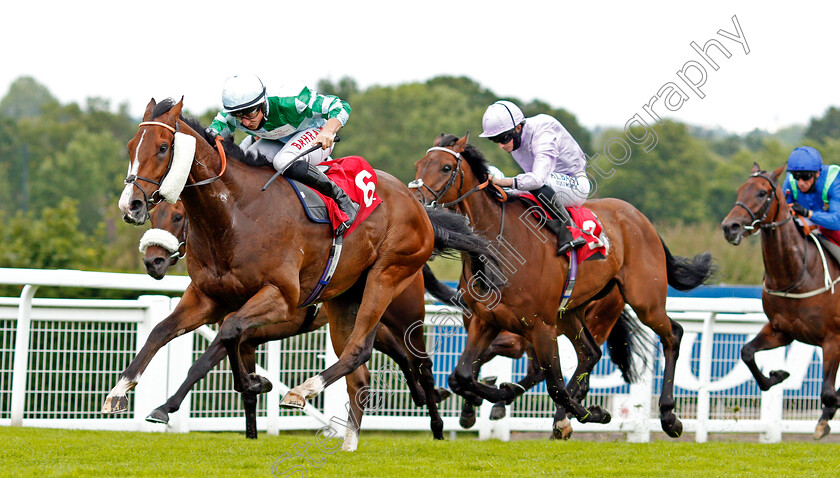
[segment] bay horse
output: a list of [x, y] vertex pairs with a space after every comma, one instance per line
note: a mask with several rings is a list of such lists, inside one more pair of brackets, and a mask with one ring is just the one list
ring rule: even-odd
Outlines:
[[[411, 326], [418, 321], [423, 321], [425, 316], [423, 285], [428, 282], [433, 295], [442, 289], [452, 289], [438, 281], [430, 269], [424, 265], [423, 271], [386, 309], [381, 319], [382, 326], [377, 328], [373, 347], [392, 358], [402, 371], [414, 403], [418, 406], [425, 406], [427, 394], [433, 393], [436, 404], [446, 397], [446, 391], [435, 389], [431, 356], [409, 352], [426, 350], [422, 328]], [[143, 237], [140, 248], [148, 274], [157, 279], [164, 277], [169, 266], [177, 263], [185, 246], [187, 228], [186, 211], [180, 201], [173, 204], [162, 202], [150, 214], [151, 229]], [[240, 352], [248, 370], [254, 374], [256, 348], [266, 342], [284, 339], [319, 329], [327, 323], [327, 315], [315, 305], [297, 310], [289, 321], [249, 330], [240, 346]], [[189, 370], [185, 380], [175, 393], [162, 405], [153, 410], [145, 419], [151, 423], [169, 423], [169, 414], [177, 411], [193, 385], [206, 376], [228, 353], [217, 336]], [[257, 438], [256, 408], [257, 394], [247, 393], [242, 395], [245, 412], [247, 438]], [[433, 423], [440, 421], [438, 409], [432, 403], [428, 408]]]
[[[242, 155], [240, 148], [227, 140], [220, 155], [199, 123], [182, 118], [183, 98], [179, 102], [150, 100], [135, 136], [128, 143], [130, 161], [125, 188], [118, 204], [126, 221], [132, 224], [144, 224], [150, 211], [163, 197], [172, 202], [179, 193], [189, 220], [187, 257], [191, 282], [173, 312], [153, 329], [144, 345], [125, 370], [103, 404], [104, 414], [127, 409], [126, 393], [134, 387], [154, 354], [173, 338], [208, 323], [221, 322], [219, 336], [230, 361], [235, 389], [241, 393], [261, 393], [269, 388], [267, 379], [249, 372], [239, 349], [245, 331], [288, 321], [309, 294], [321, 284], [331, 247], [337, 247], [331, 228], [309, 221], [290, 183], [280, 180], [261, 193], [261, 187], [274, 175], [273, 167], [252, 167], [237, 161], [226, 162], [226, 155]], [[344, 254], [320, 296], [328, 315], [331, 342], [338, 356], [338, 362], [294, 388], [280, 400], [283, 407], [302, 408], [306, 401], [340, 378], [345, 376], [351, 401], [342, 450], [352, 451], [357, 448], [359, 424], [368, 396], [369, 373], [364, 365], [369, 360], [378, 322], [388, 305], [411, 283], [433, 252], [436, 232], [429, 215], [400, 181], [381, 170], [376, 176], [375, 193], [383, 201], [343, 242]], [[371, 178], [359, 178], [367, 194], [373, 192]], [[442, 423], [432, 423], [436, 438], [442, 438]]]
[[789, 345], [794, 340], [823, 348], [823, 382], [821, 392], [822, 413], [813, 436], [816, 441], [830, 433], [829, 421], [833, 418], [840, 402], [840, 390], [835, 390], [834, 386], [840, 357], [840, 295], [832, 288], [840, 273], [836, 260], [828, 259], [824, 266], [814, 238], [801, 233], [786, 202], [782, 189], [784, 165], [773, 171], [764, 171], [755, 163], [748, 178], [738, 189], [735, 205], [721, 224], [726, 241], [736, 246], [746, 237], [759, 230], [765, 271], [762, 304], [769, 321], [753, 339], [742, 347], [741, 357], [751, 372], [761, 390], [765, 391], [789, 377], [789, 372], [782, 370], [772, 370], [766, 377], [755, 363], [755, 353]]
[[[449, 381], [454, 393], [470, 392], [494, 402], [511, 398], [512, 390], [489, 387], [475, 380], [473, 365], [502, 329], [525, 337], [533, 346], [539, 365], [544, 371], [548, 391], [553, 400], [581, 422], [608, 423], [610, 414], [596, 405], [586, 409], [576, 401], [588, 389], [588, 376], [601, 353], [584, 321], [585, 307], [590, 300], [602, 298], [614, 288], [618, 289], [625, 302], [633, 308], [640, 320], [661, 338], [665, 362], [663, 385], [659, 403], [662, 430], [671, 437], [681, 436], [683, 425], [674, 412], [674, 372], [683, 328], [668, 317], [665, 308], [668, 285], [689, 290], [704, 283], [712, 273], [712, 258], [708, 252], [689, 259], [672, 256], [648, 219], [632, 205], [617, 199], [590, 200], [584, 204], [599, 218], [610, 248], [604, 259], [586, 261], [580, 264], [575, 285], [565, 310], [559, 310], [570, 263], [565, 256], [558, 257], [550, 239], [530, 223], [530, 208], [519, 201], [500, 203], [486, 186], [489, 178], [486, 160], [474, 146], [468, 144], [468, 136], [441, 135], [415, 165], [416, 179], [412, 185], [419, 189], [425, 201], [443, 204], [467, 215], [476, 231], [484, 231], [504, 241], [502, 253], [508, 283], [499, 296], [489, 297], [474, 293], [468, 286], [477, 279], [476, 261], [466, 258], [461, 279], [465, 302], [475, 313], [469, 321], [467, 344]], [[556, 339], [561, 333], [570, 338], [578, 354], [579, 363], [567, 390], [560, 367]], [[506, 210], [514, 220], [505, 221]]]

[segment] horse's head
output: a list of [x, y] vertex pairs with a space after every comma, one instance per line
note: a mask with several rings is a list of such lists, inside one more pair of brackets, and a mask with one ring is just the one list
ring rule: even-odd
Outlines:
[[[415, 190], [415, 195], [425, 204], [439, 205], [437, 204], [451, 205], [455, 204], [476, 190], [476, 185], [485, 182], [488, 176], [486, 160], [476, 148], [468, 144], [469, 132], [461, 139], [456, 136], [442, 134], [435, 139], [433, 145], [420, 160], [415, 163], [416, 179], [409, 184], [409, 188]], [[468, 167], [464, 168], [464, 161]]]
[[172, 167], [176, 124], [183, 106], [183, 99], [176, 104], [169, 99], [157, 104], [153, 98], [147, 106], [143, 119], [136, 134], [128, 143], [128, 151], [130, 159], [124, 190], [119, 201], [119, 206], [123, 214], [123, 219], [128, 223], [138, 225], [145, 223], [150, 211], [161, 199], [161, 184]]
[[784, 165], [772, 172], [762, 171], [759, 165], [755, 162], [750, 177], [738, 189], [736, 202], [734, 207], [722, 222], [721, 226], [726, 240], [734, 245], [738, 245], [743, 237], [750, 235], [756, 227], [764, 229], [773, 229], [793, 218], [783, 199], [783, 194], [779, 185], [779, 178], [785, 169]]
[[186, 251], [187, 218], [185, 209], [182, 202], [178, 201], [174, 204], [162, 203], [151, 212], [150, 218], [152, 226], [144, 235], [140, 242], [140, 250], [144, 255], [143, 260], [147, 273], [152, 277], [159, 280], [164, 277], [169, 266], [174, 265], [183, 255], [180, 250]]

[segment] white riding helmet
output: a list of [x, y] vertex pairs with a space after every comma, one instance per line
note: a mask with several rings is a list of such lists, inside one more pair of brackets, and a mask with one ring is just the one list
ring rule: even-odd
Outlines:
[[524, 115], [520, 109], [513, 102], [502, 100], [496, 102], [489, 106], [484, 114], [482, 121], [483, 131], [479, 136], [485, 138], [493, 137], [510, 130], [514, 128], [525, 120]]
[[238, 75], [227, 78], [224, 85], [222, 95], [223, 112], [229, 113], [250, 108], [258, 105], [266, 99], [266, 89], [261, 81], [257, 76], [250, 74]]

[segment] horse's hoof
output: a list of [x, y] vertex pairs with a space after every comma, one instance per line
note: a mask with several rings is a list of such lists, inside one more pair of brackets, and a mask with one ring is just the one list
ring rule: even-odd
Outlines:
[[434, 389], [435, 395], [435, 403], [439, 403], [449, 398], [453, 393], [449, 390], [441, 387], [437, 387]]
[[516, 383], [504, 382], [497, 387], [505, 393], [505, 400], [506, 404], [510, 404], [517, 398], [518, 394], [524, 393], [525, 389], [520, 385]]
[[579, 417], [578, 420], [582, 423], [593, 423], [606, 424], [611, 421], [611, 417], [610, 413], [605, 410], [601, 407], [597, 405], [593, 405], [588, 408], [588, 413], [583, 417]]
[[789, 372], [782, 370], [775, 370], [770, 372], [769, 376], [771, 380], [771, 386], [780, 383], [789, 378], [790, 374]]
[[165, 412], [160, 409], [155, 409], [144, 419], [149, 422], [154, 423], [168, 424], [169, 420], [169, 415]]
[[573, 430], [571, 426], [571, 422], [567, 419], [561, 421], [555, 422], [553, 427], [551, 439], [554, 440], [568, 440], [572, 436]]
[[813, 437], [814, 440], [819, 440], [829, 434], [831, 430], [827, 420], [820, 420], [815, 430]]
[[306, 404], [305, 398], [301, 395], [293, 391], [289, 391], [283, 398], [280, 403], [280, 408], [293, 409], [303, 409]]
[[462, 411], [459, 419], [459, 423], [462, 428], [468, 429], [475, 425], [476, 421], [476, 416], [474, 410], [466, 412], [462, 408]]
[[478, 381], [483, 384], [489, 386], [494, 386], [497, 379], [497, 377], [495, 376], [488, 376], [490, 377], [485, 377], [479, 380]]
[[506, 408], [505, 410], [506, 403], [503, 401], [495, 404], [491, 409], [490, 420], [500, 420], [506, 416]]
[[249, 385], [247, 386], [246, 393], [260, 394], [270, 392], [273, 388], [272, 383], [267, 379], [255, 373], [251, 373], [248, 377], [249, 381]]
[[123, 395], [118, 396], [107, 397], [101, 411], [106, 414], [112, 414], [126, 411], [128, 407], [128, 403], [127, 396]]
[[679, 420], [675, 414], [672, 413], [667, 416], [662, 418], [661, 423], [663, 431], [671, 438], [676, 438], [680, 437], [683, 431], [683, 423]]

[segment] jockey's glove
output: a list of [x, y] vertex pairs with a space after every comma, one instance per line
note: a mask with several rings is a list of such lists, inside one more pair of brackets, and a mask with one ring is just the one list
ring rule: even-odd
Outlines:
[[793, 203], [791, 207], [791, 208], [794, 212], [800, 216], [807, 218], [809, 217], [810, 211], [802, 206], [801, 204], [797, 203]]
[[205, 130], [205, 133], [213, 138], [220, 135], [221, 134], [211, 127], [208, 126]]

